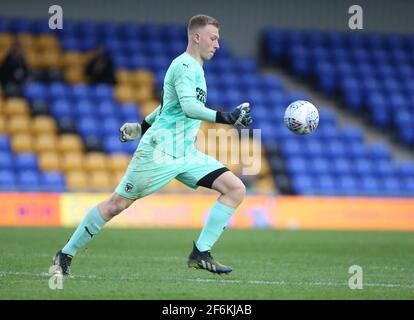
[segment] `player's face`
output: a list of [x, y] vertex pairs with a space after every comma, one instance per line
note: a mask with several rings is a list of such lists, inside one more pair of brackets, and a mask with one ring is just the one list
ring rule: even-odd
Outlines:
[[208, 25], [203, 28], [199, 30], [199, 44], [200, 54], [203, 60], [209, 60], [213, 57], [215, 53], [219, 48], [219, 29], [213, 25]]

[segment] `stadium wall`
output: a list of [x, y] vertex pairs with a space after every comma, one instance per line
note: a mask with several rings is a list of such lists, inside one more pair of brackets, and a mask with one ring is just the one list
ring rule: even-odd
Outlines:
[[[229, 227], [238, 228], [314, 229], [343, 230], [378, 230], [401, 231], [414, 231], [414, 199], [330, 197], [305, 197], [283, 196], [276, 197], [264, 196], [248, 196], [229, 223]], [[104, 200], [107, 194], [76, 193], [53, 194], [49, 193], [0, 193], [0, 226], [35, 226], [76, 226], [81, 220], [87, 210], [98, 202]], [[162, 195], [152, 195], [136, 202], [129, 208], [110, 222], [107, 226], [122, 227], [200, 228], [217, 196], [212, 195], [185, 195], [185, 203], [182, 195], [164, 194]]]
[[292, 28], [350, 31], [348, 27], [348, 20], [350, 16], [348, 10], [351, 5], [358, 4], [363, 8], [363, 21], [364, 31], [370, 31], [405, 33], [414, 31], [414, 20], [412, 16], [414, 9], [414, 2], [405, 0], [361, 0], [356, 3], [348, 0], [337, 0], [333, 1], [325, 0], [259, 0], [255, 1], [247, 0], [214, 0], [204, 1], [182, 0], [93, 0], [89, 1], [79, 0], [60, 0], [51, 2], [44, 0], [21, 0], [17, 1], [0, 1], [0, 15], [7, 17], [38, 18], [49, 18], [48, 8], [53, 4], [57, 4], [63, 7], [63, 18], [69, 19], [114, 21], [147, 22], [164, 24], [169, 23], [185, 24], [189, 17], [198, 13], [204, 13], [214, 16], [220, 21], [222, 28], [221, 36], [230, 46], [236, 55], [256, 57], [259, 49], [257, 45], [261, 30], [266, 27], [272, 26]]

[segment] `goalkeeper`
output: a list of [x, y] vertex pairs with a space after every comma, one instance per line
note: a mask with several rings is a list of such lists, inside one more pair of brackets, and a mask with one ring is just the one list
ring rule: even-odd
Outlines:
[[178, 180], [188, 186], [195, 189], [200, 186], [216, 190], [220, 195], [211, 209], [207, 219], [187, 261], [188, 266], [220, 274], [232, 272], [232, 267], [223, 265], [213, 258], [210, 251], [222, 233], [227, 223], [243, 200], [245, 195], [245, 187], [241, 180], [221, 163], [196, 149], [195, 140], [201, 121], [206, 121], [232, 125], [249, 126], [251, 122], [249, 103], [243, 103], [231, 112], [220, 112], [205, 107], [207, 92], [203, 68], [203, 62], [211, 59], [219, 47], [219, 24], [214, 18], [204, 15], [198, 15], [191, 18], [188, 25], [188, 45], [185, 52], [173, 60], [165, 75], [162, 102], [152, 113], [145, 118], [141, 125], [136, 123], [127, 123], [122, 126], [120, 139], [124, 142], [142, 137], [139, 145], [133, 156], [122, 180], [109, 198], [91, 209], [86, 215], [67, 243], [54, 257], [54, 264], [59, 267], [64, 275], [69, 275], [71, 261], [78, 251], [98, 233], [107, 222], [127, 208], [135, 201], [157, 191], [174, 179]]

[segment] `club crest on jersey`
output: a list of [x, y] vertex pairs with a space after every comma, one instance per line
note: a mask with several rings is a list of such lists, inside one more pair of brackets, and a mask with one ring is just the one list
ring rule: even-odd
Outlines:
[[206, 92], [202, 89], [197, 87], [196, 90], [196, 96], [197, 100], [205, 104], [206, 102]]
[[131, 192], [132, 188], [133, 190], [133, 185], [130, 183], [126, 183], [125, 187], [125, 191], [127, 192]]

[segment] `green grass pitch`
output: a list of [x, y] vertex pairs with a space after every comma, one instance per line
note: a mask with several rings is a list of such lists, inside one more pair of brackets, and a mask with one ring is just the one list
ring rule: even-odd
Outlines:
[[[215, 275], [203, 270], [188, 269], [186, 259], [192, 247], [192, 240], [197, 238], [200, 230], [182, 229], [124, 229], [106, 228], [78, 253], [72, 264], [73, 277], [63, 281], [63, 289], [50, 290], [48, 272], [53, 254], [61, 247], [70, 236], [75, 228], [0, 228], [0, 299], [88, 299], [205, 300], [216, 299], [220, 300], [257, 299], [271, 300], [286, 299], [414, 299], [414, 257], [413, 253], [414, 233], [402, 232], [372, 232], [314, 231], [259, 229], [243, 230], [229, 229], [224, 233], [212, 252], [213, 256], [221, 262], [232, 266], [235, 270], [229, 275]], [[348, 282], [350, 276], [349, 269], [353, 264], [363, 267], [362, 289], [349, 289]]]

